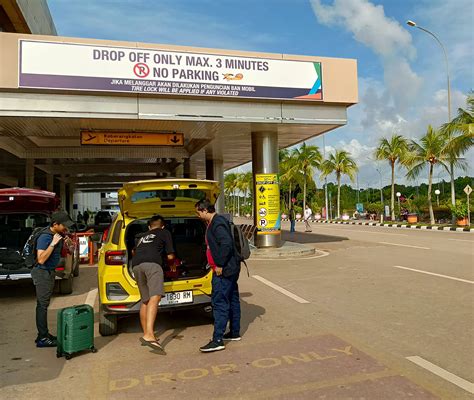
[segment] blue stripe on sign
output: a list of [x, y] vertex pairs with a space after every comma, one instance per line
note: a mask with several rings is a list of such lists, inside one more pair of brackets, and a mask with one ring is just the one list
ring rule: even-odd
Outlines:
[[313, 95], [317, 93], [321, 86], [321, 82], [319, 76], [309, 93], [309, 95]]

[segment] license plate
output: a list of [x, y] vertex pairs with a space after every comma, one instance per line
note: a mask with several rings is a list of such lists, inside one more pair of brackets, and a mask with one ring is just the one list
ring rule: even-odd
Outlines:
[[192, 291], [183, 291], [179, 292], [176, 292], [166, 293], [166, 296], [161, 299], [160, 304], [161, 305], [167, 305], [180, 304], [193, 303], [193, 295]]

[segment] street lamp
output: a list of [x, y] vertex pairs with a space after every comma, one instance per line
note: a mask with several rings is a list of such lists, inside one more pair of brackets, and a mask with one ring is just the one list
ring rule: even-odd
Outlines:
[[448, 122], [452, 121], [451, 120], [451, 104], [450, 83], [449, 70], [447, 53], [442, 43], [436, 35], [430, 31], [422, 27], [417, 25], [414, 21], [410, 20], [406, 22], [409, 26], [417, 28], [427, 33], [433, 37], [437, 42], [440, 46], [442, 48], [445, 60], [447, 77], [447, 82], [448, 104]]
[[401, 213], [400, 199], [401, 193], [399, 192], [397, 192], [396, 195], [398, 199], [399, 215], [399, 219], [401, 215]]
[[439, 194], [441, 193], [439, 189], [437, 189], [436, 188], [435, 193], [437, 197], [437, 205], [439, 208]]

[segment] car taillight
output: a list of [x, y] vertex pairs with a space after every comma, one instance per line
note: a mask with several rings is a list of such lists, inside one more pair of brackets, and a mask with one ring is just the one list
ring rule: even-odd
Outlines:
[[105, 254], [105, 264], [108, 265], [122, 265], [126, 263], [126, 251], [107, 251]]
[[101, 241], [103, 243], [105, 243], [107, 236], [108, 236], [109, 228], [107, 228], [103, 233]]

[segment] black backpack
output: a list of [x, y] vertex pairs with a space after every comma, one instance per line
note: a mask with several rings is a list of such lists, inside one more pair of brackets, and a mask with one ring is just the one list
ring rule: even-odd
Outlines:
[[50, 227], [39, 227], [34, 229], [32, 233], [28, 239], [23, 249], [22, 254], [27, 268], [34, 268], [37, 264], [37, 241], [39, 237], [43, 234], [48, 234], [54, 236], [49, 228]]
[[236, 225], [232, 222], [228, 221], [231, 233], [234, 243], [234, 247], [237, 258], [240, 263], [244, 263], [245, 267], [246, 267], [248, 276], [249, 276], [249, 271], [246, 261], [251, 255], [249, 242], [239, 225]]

